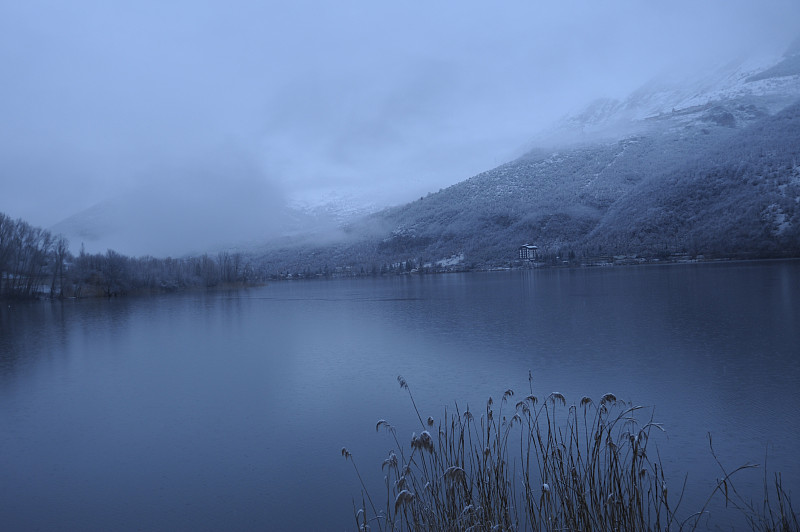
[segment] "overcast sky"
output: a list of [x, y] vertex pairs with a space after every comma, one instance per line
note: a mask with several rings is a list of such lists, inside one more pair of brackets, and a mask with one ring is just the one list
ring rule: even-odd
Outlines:
[[[621, 97], [666, 68], [692, 67], [746, 52], [785, 46], [800, 30], [800, 4], [797, 0], [639, 1], [571, 0], [390, 2], [338, 0], [334, 2], [167, 1], [0, 1], [0, 211], [45, 227], [124, 190], [217, 191], [228, 182], [242, 190], [256, 189], [273, 201], [338, 189], [405, 200], [453, 183], [507, 161], [535, 132], [569, 111], [599, 96]], [[249, 169], [242, 175], [230, 175], [237, 168]]]

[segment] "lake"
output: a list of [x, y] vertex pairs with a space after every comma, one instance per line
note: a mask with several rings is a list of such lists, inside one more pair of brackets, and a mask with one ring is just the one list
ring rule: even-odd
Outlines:
[[[362, 497], [353, 466], [339, 455], [346, 445], [368, 484], [378, 492], [382, 482], [381, 462], [393, 445], [389, 434], [374, 431], [377, 419], [389, 419], [406, 445], [419, 424], [406, 392], [395, 379], [403, 374], [423, 415], [437, 418], [454, 403], [482, 408], [489, 395], [498, 398], [508, 387], [527, 395], [529, 369], [536, 395], [561, 391], [570, 403], [611, 392], [621, 399], [654, 408], [655, 420], [664, 424], [667, 434], [654, 439], [677, 490], [688, 473], [684, 513], [698, 509], [720, 475], [708, 450], [707, 432], [713, 433], [716, 452], [727, 467], [768, 460], [769, 471], [779, 471], [800, 507], [800, 461], [796, 457], [800, 415], [800, 260], [710, 264], [513, 271], [362, 279], [281, 282], [242, 291], [193, 292], [152, 297], [2, 304], [0, 322], [0, 522], [5, 530], [353, 530], [353, 499]], [[737, 486], [759, 498], [764, 469], [743, 472]], [[709, 522], [726, 526], [733, 520], [716, 509]]]

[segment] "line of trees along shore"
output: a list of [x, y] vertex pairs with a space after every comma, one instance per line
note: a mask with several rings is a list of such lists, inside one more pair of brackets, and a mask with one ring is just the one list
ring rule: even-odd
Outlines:
[[239, 253], [220, 252], [215, 257], [207, 254], [196, 257], [180, 258], [128, 257], [112, 250], [96, 254], [85, 253], [83, 246], [77, 257], [70, 252], [68, 239], [18, 219], [13, 219], [0, 211], [0, 299], [15, 299], [113, 296], [139, 292], [165, 292], [197, 287], [213, 287], [221, 285], [258, 284], [267, 276]]

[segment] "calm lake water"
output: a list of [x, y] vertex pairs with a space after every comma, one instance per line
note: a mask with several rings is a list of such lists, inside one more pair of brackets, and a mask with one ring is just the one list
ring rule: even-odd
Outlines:
[[[354, 530], [352, 497], [360, 497], [358, 479], [339, 449], [348, 446], [363, 476], [378, 490], [382, 483], [381, 462], [393, 444], [387, 434], [374, 432], [377, 419], [388, 418], [403, 439], [419, 428], [407, 395], [396, 383], [404, 375], [424, 416], [440, 417], [446, 405], [482, 407], [489, 396], [499, 397], [508, 387], [526, 393], [530, 368], [536, 394], [561, 391], [571, 403], [613, 391], [620, 399], [651, 406], [669, 434], [655, 439], [677, 489], [688, 472], [685, 513], [698, 509], [719, 474], [708, 451], [707, 432], [712, 432], [719, 457], [729, 467], [768, 459], [769, 469], [782, 471], [784, 483], [800, 507], [800, 468], [796, 453], [800, 421], [800, 261], [565, 270], [545, 270], [277, 283], [258, 289], [108, 300], [3, 304], [0, 316], [0, 527], [6, 530]], [[739, 486], [759, 498], [763, 471], [742, 473]], [[716, 513], [709, 522], [729, 526], [729, 518]]]

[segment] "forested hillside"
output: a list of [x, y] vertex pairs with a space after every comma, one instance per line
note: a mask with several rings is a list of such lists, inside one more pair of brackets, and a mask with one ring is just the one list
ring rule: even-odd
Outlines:
[[263, 255], [270, 271], [320, 272], [327, 267], [345, 267], [352, 272], [375, 271], [453, 263], [447, 258], [458, 257], [462, 267], [487, 267], [513, 264], [518, 246], [527, 243], [538, 245], [545, 260], [579, 264], [601, 256], [622, 255], [661, 259], [677, 253], [713, 257], [767, 257], [800, 255], [800, 101], [771, 116], [748, 98], [681, 110], [648, 120], [636, 133], [615, 141], [573, 146], [554, 151], [534, 150], [520, 158], [411, 203], [376, 213], [347, 227], [351, 241], [327, 246], [310, 244], [301, 249], [286, 246]]
[[615, 251], [653, 254], [665, 249], [697, 254], [775, 256], [800, 256], [800, 102], [787, 108], [773, 117], [765, 118], [746, 128], [709, 150], [704, 150], [680, 167], [664, 172], [655, 172], [637, 187], [621, 197], [582, 242], [583, 247], [606, 247]]

